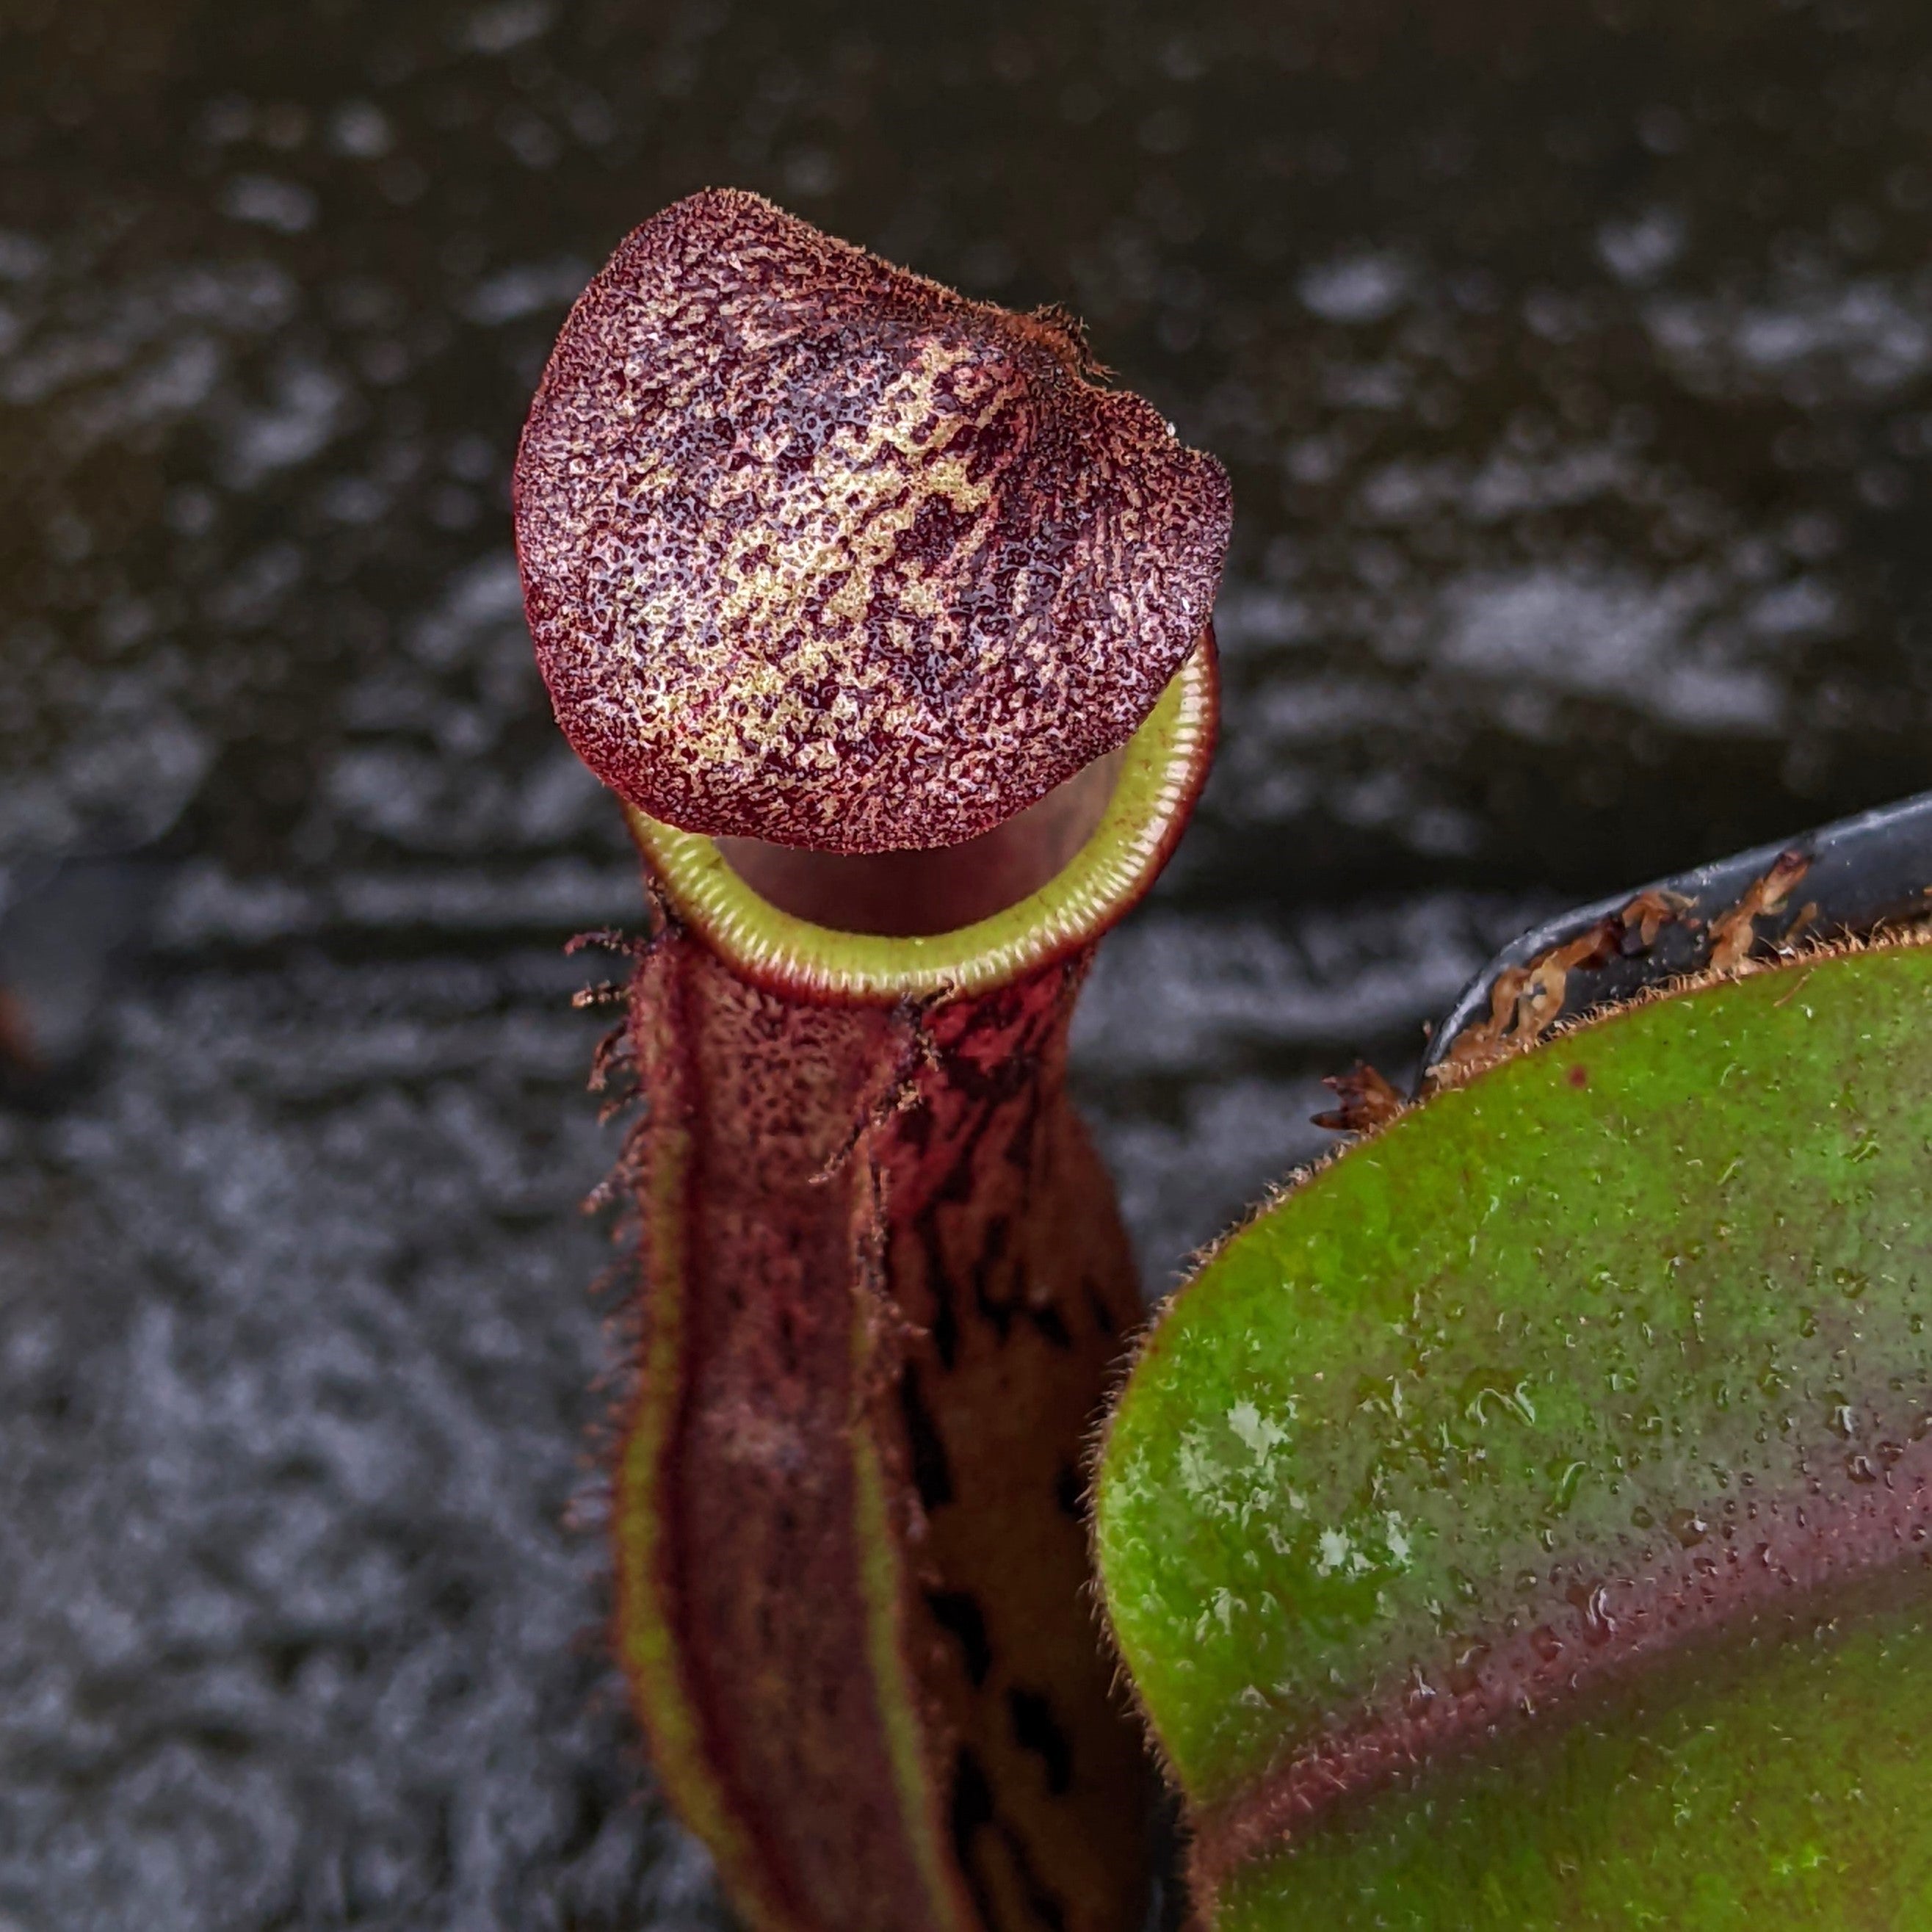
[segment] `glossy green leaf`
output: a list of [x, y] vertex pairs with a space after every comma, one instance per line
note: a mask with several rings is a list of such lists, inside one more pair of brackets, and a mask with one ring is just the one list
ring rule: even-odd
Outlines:
[[[1195, 1820], [1198, 1882], [1226, 1928], [1732, 1924], [1696, 1904], [1708, 1888], [1744, 1900], [1801, 1828], [1808, 1762], [1858, 1764], [1861, 1724], [1932, 1700], [1932, 1652], [1918, 1621], [1932, 1475], [1931, 1407], [1932, 951], [1904, 946], [1804, 961], [1632, 1007], [1504, 1062], [1406, 1114], [1298, 1187], [1226, 1244], [1167, 1311], [1121, 1397], [1100, 1474], [1096, 1532], [1109, 1616], [1144, 1709]], [[1814, 1808], [1828, 1839], [1850, 1806], [1876, 1836], [1848, 1865], [1854, 1895], [1881, 1863], [1904, 1885], [1932, 1829], [1894, 1798], [1913, 1776], [1913, 1750], [1872, 1742], [1864, 1798], [1826, 1793]], [[1854, 1912], [1821, 1880], [1779, 1896], [1783, 1924], [1921, 1923]], [[1697, 1794], [1682, 1814], [1657, 1796], [1679, 1760]], [[1734, 1803], [1749, 1778], [1786, 1792], [1783, 1809]], [[1892, 1624], [1853, 1612], [1882, 1588]]]
[[1362, 1805], [1303, 1843], [1258, 1859], [1224, 1888], [1217, 1932], [1364, 1927], [1468, 1932], [1537, 1932], [1557, 1928], [1667, 1928], [1667, 1932], [1750, 1932], [1750, 1928], [1908, 1928], [1932, 1924], [1932, 1834], [1925, 1816], [1926, 1738], [1932, 1734], [1932, 1606], [1838, 1604], [1780, 1630], [1754, 1626], [1666, 1658], [1558, 1723], [1513, 1724], [1454, 1764]]

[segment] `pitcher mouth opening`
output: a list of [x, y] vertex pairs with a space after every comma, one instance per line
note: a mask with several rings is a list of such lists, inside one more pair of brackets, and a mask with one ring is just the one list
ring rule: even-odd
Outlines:
[[1124, 746], [1094, 761], [1038, 801], [976, 838], [952, 845], [856, 854], [823, 852], [746, 838], [720, 836], [715, 841], [728, 866], [767, 903], [809, 922], [844, 932], [892, 937], [932, 936], [980, 922], [1039, 891], [1071, 862], [1105, 818], [1124, 761]]
[[1210, 765], [1218, 719], [1219, 676], [1210, 626], [1130, 741], [982, 838], [940, 851], [892, 853], [855, 859], [683, 832], [627, 805], [630, 831], [675, 915], [746, 979], [791, 997], [877, 1004], [948, 992], [970, 992], [1019, 977], [1092, 942], [1131, 908], [1151, 885], [1184, 830]]

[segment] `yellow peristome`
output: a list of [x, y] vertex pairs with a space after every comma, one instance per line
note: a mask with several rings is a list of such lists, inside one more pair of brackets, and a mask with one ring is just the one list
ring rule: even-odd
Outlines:
[[754, 891], [724, 861], [712, 837], [681, 830], [626, 806], [631, 832], [678, 916], [745, 977], [808, 999], [882, 1005], [939, 993], [970, 994], [1018, 977], [1096, 939], [1140, 898], [1168, 857], [1204, 780], [1215, 736], [1216, 676], [1210, 649], [1195, 650], [1126, 746], [1116, 788], [1099, 825], [1069, 864], [1037, 892], [990, 916], [950, 932], [909, 938], [851, 933], [824, 927], [781, 910]]

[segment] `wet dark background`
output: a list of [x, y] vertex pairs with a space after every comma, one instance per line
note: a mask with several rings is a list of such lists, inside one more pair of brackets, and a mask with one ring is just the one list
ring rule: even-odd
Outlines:
[[564, 938], [639, 906], [615, 815], [555, 737], [526, 656], [506, 525], [505, 481], [522, 408], [566, 302], [628, 225], [699, 184], [740, 184], [974, 292], [1080, 309], [1102, 356], [1232, 466], [1240, 513], [1219, 624], [1230, 672], [1226, 753], [1195, 832], [1153, 904], [1110, 944], [1081, 1024], [1079, 1076], [1156, 1286], [1270, 1178], [1319, 1146], [1317, 1077], [1365, 1052], [1395, 1069], [1484, 951], [1546, 910], [1931, 783], [1932, 595], [1925, 542], [1932, 433], [1932, 20], [1919, 0], [1542, 0], [836, 7], [795, 0], [0, 1], [0, 1930], [682, 1927], [711, 1922], [704, 1863], [653, 1812], [594, 1634], [604, 1602], [596, 1537], [563, 1526], [601, 1402], [606, 1234], [577, 1210], [614, 1148], [580, 1087], [598, 1018], [572, 1012]]

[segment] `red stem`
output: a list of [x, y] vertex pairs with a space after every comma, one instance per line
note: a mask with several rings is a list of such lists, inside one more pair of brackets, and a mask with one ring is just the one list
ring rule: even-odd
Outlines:
[[620, 1639], [669, 1793], [711, 1844], [737, 1900], [759, 1925], [824, 1932], [964, 1932], [973, 1927], [1114, 1932], [1136, 1923], [1143, 1890], [1142, 1756], [1110, 1691], [1085, 1593], [1083, 1448], [1121, 1342], [1141, 1315], [1132, 1264], [1106, 1180], [1063, 1094], [1066, 1027], [1091, 947], [1004, 988], [926, 1009], [813, 1005], [746, 986], [704, 944], [673, 927], [637, 972], [630, 1003], [634, 1052], [652, 1108], [636, 1142], [647, 1285], [643, 1379], [619, 1476]]

